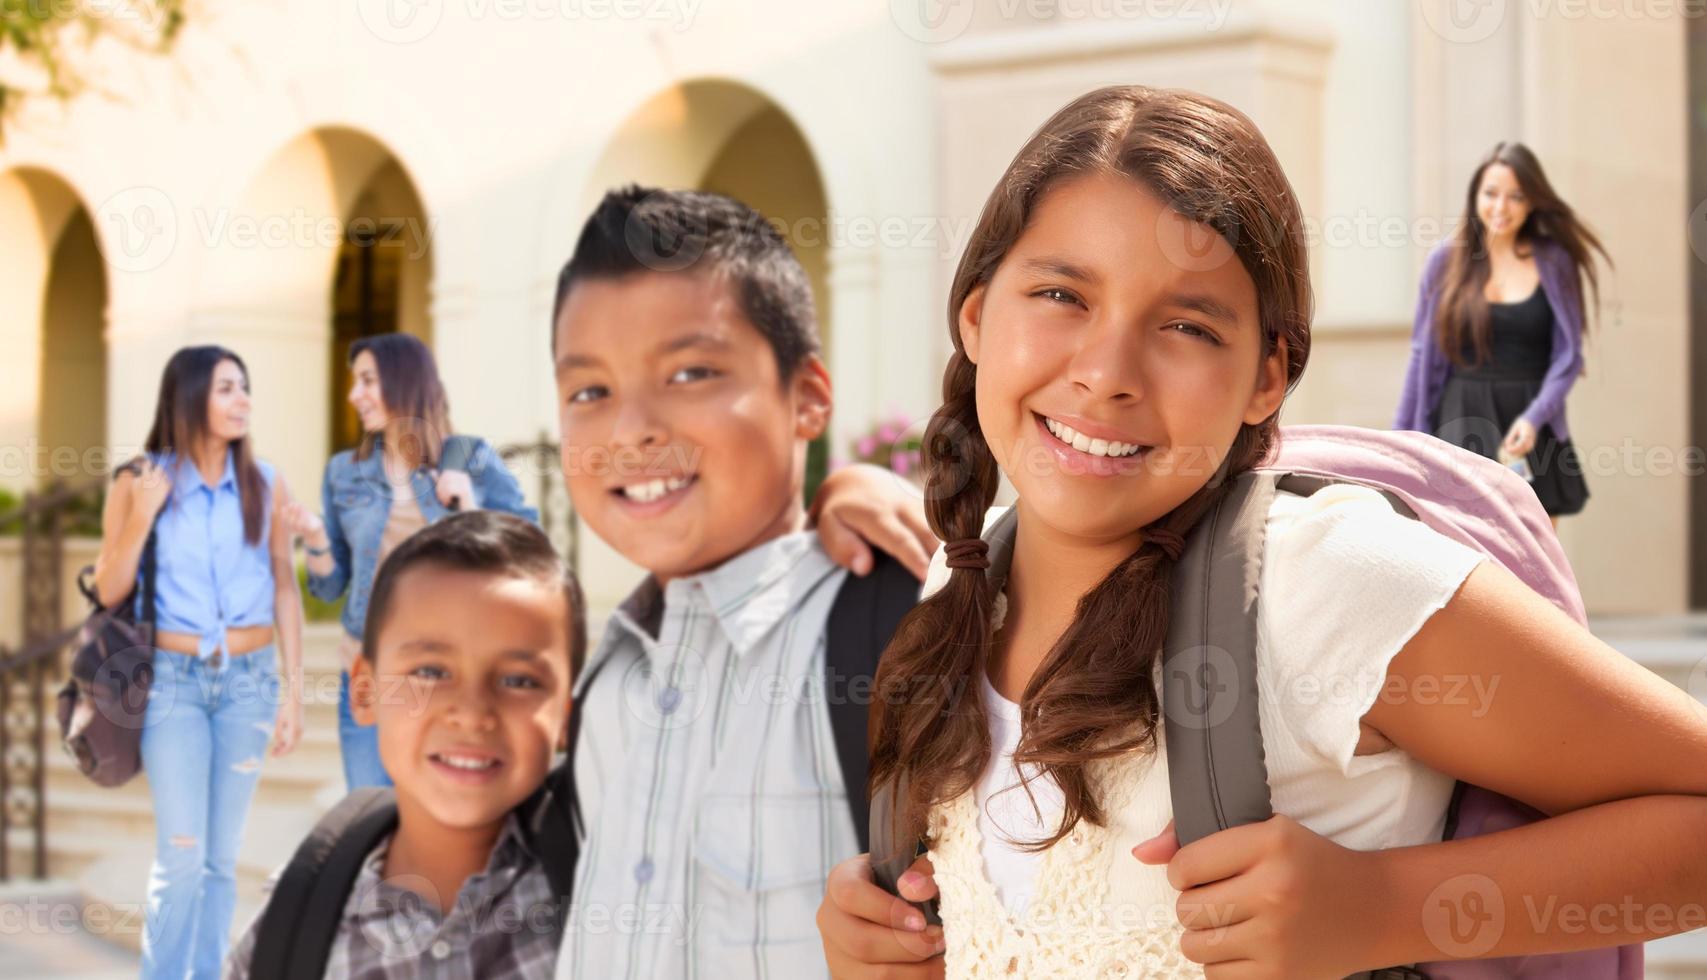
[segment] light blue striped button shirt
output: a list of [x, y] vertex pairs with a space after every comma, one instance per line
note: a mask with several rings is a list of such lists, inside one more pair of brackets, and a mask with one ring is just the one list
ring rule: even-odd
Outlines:
[[[577, 784], [587, 824], [557, 976], [559, 980], [768, 977], [821, 977], [827, 974], [815, 919], [829, 869], [859, 851], [824, 697], [825, 621], [845, 574], [823, 552], [814, 533], [797, 533], [757, 546], [710, 572], [671, 581], [661, 595], [650, 578], [614, 613], [580, 680], [575, 710], [583, 712], [576, 759]], [[643, 624], [657, 623], [656, 639]]]

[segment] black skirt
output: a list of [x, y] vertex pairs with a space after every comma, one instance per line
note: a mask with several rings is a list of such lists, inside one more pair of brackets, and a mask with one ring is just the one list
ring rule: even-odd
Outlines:
[[[1434, 433], [1437, 437], [1494, 460], [1505, 435], [1539, 393], [1550, 361], [1553, 323], [1552, 310], [1539, 286], [1528, 299], [1514, 303], [1490, 303], [1490, 358], [1476, 367], [1450, 369], [1435, 414]], [[1590, 498], [1580, 458], [1570, 440], [1557, 438], [1550, 425], [1542, 424], [1537, 431], [1536, 444], [1526, 458], [1534, 476], [1531, 485], [1547, 514], [1556, 517], [1577, 514]], [[1474, 364], [1474, 350], [1466, 341], [1465, 360]]]

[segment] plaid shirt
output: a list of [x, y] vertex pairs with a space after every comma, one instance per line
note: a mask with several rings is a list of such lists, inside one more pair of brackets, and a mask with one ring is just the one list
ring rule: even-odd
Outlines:
[[[509, 816], [485, 870], [466, 879], [448, 916], [441, 914], [435, 903], [381, 876], [390, 840], [383, 841], [367, 856], [346, 903], [342, 924], [329, 954], [324, 980], [484, 980], [488, 978], [550, 978], [561, 938], [553, 892], [542, 866], [523, 843], [517, 818]], [[264, 908], [246, 930], [226, 962], [225, 980], [247, 980]], [[278, 876], [276, 872], [264, 888], [270, 894]]]

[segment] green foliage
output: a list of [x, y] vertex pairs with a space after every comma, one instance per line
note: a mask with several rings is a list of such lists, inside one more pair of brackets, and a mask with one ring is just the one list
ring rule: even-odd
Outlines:
[[312, 623], [339, 622], [345, 598], [330, 603], [322, 601], [309, 592], [307, 586], [307, 568], [299, 565], [297, 569], [298, 584], [302, 595], [305, 620]]
[[116, 38], [138, 50], [157, 52], [169, 50], [185, 23], [188, 0], [0, 0], [0, 58], [15, 54], [21, 63], [38, 70], [41, 82], [33, 86], [0, 80], [0, 143], [4, 140], [6, 122], [29, 95], [44, 95], [63, 100], [79, 93], [86, 85], [69, 56], [73, 45], [85, 45], [100, 37]]

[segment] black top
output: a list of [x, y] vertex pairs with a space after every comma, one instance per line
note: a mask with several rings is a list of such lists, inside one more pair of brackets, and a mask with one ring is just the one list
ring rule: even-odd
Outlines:
[[1453, 367], [1453, 371], [1461, 377], [1483, 380], [1537, 380], [1544, 378], [1550, 365], [1553, 345], [1554, 315], [1543, 289], [1539, 285], [1525, 300], [1505, 303], [1489, 302], [1490, 325], [1490, 358], [1479, 366], [1473, 340], [1467, 333], [1462, 342], [1463, 361], [1472, 367]]

